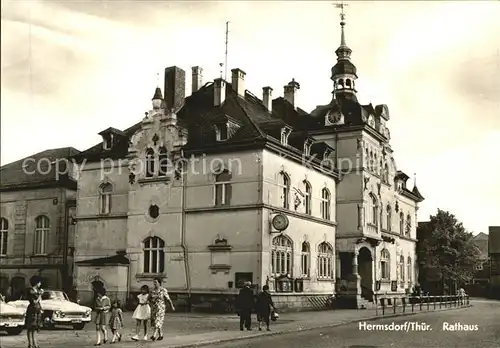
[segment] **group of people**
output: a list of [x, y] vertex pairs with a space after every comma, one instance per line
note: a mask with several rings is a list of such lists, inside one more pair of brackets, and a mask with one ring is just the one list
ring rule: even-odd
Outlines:
[[[136, 331], [131, 340], [138, 341], [142, 328], [144, 332], [143, 340], [148, 340], [148, 322], [154, 329], [149, 339], [153, 341], [163, 339], [163, 326], [167, 302], [173, 312], [175, 308], [167, 290], [163, 287], [161, 278], [154, 278], [152, 290], [146, 285], [141, 286], [141, 293], [137, 296], [138, 304], [132, 316], [136, 321]], [[266, 324], [266, 329], [270, 332], [270, 322], [273, 316], [277, 317], [276, 309], [267, 285], [263, 286], [262, 290], [255, 299], [251, 286], [251, 282], [246, 282], [236, 298], [236, 309], [240, 319], [240, 330], [252, 330], [252, 321], [251, 317], [254, 310], [257, 314], [258, 329], [262, 331], [262, 323]], [[108, 342], [108, 325], [112, 334], [111, 344], [122, 340], [121, 330], [123, 326], [123, 315], [120, 301], [115, 299], [112, 303], [107, 295], [104, 287], [95, 289], [96, 293], [95, 309], [96, 313], [95, 319], [97, 340], [95, 347]], [[42, 279], [38, 276], [33, 276], [30, 280], [31, 287], [28, 292], [29, 303], [26, 314], [25, 325], [27, 330], [28, 348], [39, 348], [35, 334], [42, 326], [42, 318], [41, 297], [43, 293], [42, 286]]]
[[237, 296], [235, 305], [237, 313], [240, 318], [240, 330], [252, 330], [252, 322], [251, 315], [254, 310], [256, 311], [258, 323], [258, 330], [262, 331], [262, 323], [265, 323], [267, 331], [270, 331], [270, 322], [273, 316], [274, 320], [277, 316], [276, 309], [269, 291], [269, 287], [265, 284], [262, 288], [262, 292], [259, 293], [256, 299], [252, 287], [252, 283], [247, 281]]
[[[148, 340], [148, 324], [150, 321], [153, 328], [153, 332], [149, 339], [153, 341], [163, 339], [163, 326], [166, 310], [166, 304], [168, 303], [172, 311], [176, 310], [166, 288], [163, 287], [161, 278], [155, 278], [153, 282], [153, 288], [151, 289], [146, 285], [141, 286], [141, 292], [137, 297], [138, 301], [138, 305], [134, 312], [132, 317], [136, 320], [136, 332], [131, 340], [138, 341], [142, 327], [144, 330], [143, 340]], [[110, 300], [106, 295], [105, 289], [96, 289], [97, 295], [95, 308], [96, 312], [96, 323], [97, 341], [96, 346], [106, 343], [108, 339], [106, 326], [109, 325], [113, 336], [111, 342], [121, 341], [122, 336], [120, 331], [123, 326], [123, 318], [120, 303], [117, 299], [111, 304]]]

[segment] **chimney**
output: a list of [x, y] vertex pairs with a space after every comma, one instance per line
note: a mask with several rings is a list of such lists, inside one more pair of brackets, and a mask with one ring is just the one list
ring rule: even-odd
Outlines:
[[169, 111], [173, 109], [175, 113], [182, 107], [184, 103], [185, 93], [185, 75], [186, 75], [185, 71], [175, 66], [165, 68], [165, 85], [164, 90], [165, 96], [164, 98], [165, 102], [166, 110]]
[[238, 68], [231, 70], [232, 74], [232, 87], [237, 93], [239, 95], [244, 97], [245, 95], [244, 79], [246, 74], [245, 72]]
[[198, 66], [194, 66], [193, 68], [192, 66], [192, 93], [194, 93], [200, 89], [203, 83], [202, 78], [203, 69], [202, 68]]
[[264, 106], [265, 106], [267, 110], [271, 113], [272, 111], [272, 93], [273, 89], [271, 87], [267, 86], [268, 87], [263, 87], [263, 98], [262, 98]]
[[287, 84], [289, 85], [284, 86], [284, 99], [294, 106], [295, 109], [296, 105], [297, 92], [300, 88], [300, 85], [293, 78], [292, 81]]
[[226, 83], [222, 78], [218, 78], [214, 80], [214, 106], [219, 106], [225, 101], [226, 93]]

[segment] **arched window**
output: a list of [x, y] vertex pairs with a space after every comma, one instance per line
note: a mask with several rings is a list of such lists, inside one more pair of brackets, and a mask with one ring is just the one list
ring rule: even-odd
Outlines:
[[146, 154], [146, 177], [149, 178], [153, 177], [155, 173], [156, 169], [155, 153], [154, 152], [152, 149], [147, 149]]
[[376, 226], [378, 225], [378, 203], [376, 198], [375, 195], [371, 194], [370, 197], [371, 212], [370, 223]]
[[214, 191], [214, 204], [217, 206], [229, 205], [231, 197], [231, 180], [232, 176], [228, 171], [224, 170], [224, 171], [220, 173], [215, 176]]
[[330, 244], [324, 242], [318, 245], [318, 251], [318, 260], [317, 258], [318, 264], [317, 268], [318, 270], [318, 279], [333, 279], [333, 249]]
[[144, 240], [143, 259], [143, 272], [153, 274], [160, 273], [164, 273], [165, 259], [165, 254], [164, 250], [165, 246], [165, 242], [161, 238], [157, 237], [149, 237]]
[[330, 220], [331, 210], [331, 196], [329, 191], [326, 187], [322, 189], [321, 198], [321, 215], [323, 219]]
[[365, 165], [368, 170], [370, 170], [370, 162], [371, 162], [369, 150], [367, 149], [365, 149], [365, 154], [366, 160]]
[[405, 263], [404, 256], [401, 255], [400, 258], [399, 268], [401, 269], [399, 271], [400, 275], [400, 282], [402, 285], [405, 281]]
[[113, 189], [113, 185], [109, 183], [105, 183], [100, 186], [100, 214], [109, 214], [111, 211], [111, 200]]
[[168, 152], [166, 148], [162, 146], [159, 150], [159, 173], [158, 175], [163, 177], [167, 175], [169, 171], [169, 163]]
[[387, 213], [386, 217], [387, 231], [392, 231], [392, 209], [390, 205], [391, 204], [388, 204], [386, 209]]
[[284, 172], [280, 172], [278, 175], [278, 182], [280, 197], [280, 206], [286, 209], [289, 209], [290, 187], [290, 179], [288, 175]]
[[46, 216], [38, 216], [35, 220], [35, 226], [36, 224], [34, 239], [34, 255], [40, 255], [48, 253], [46, 249], [47, 247], [47, 242], [49, 237], [50, 225], [50, 219]]
[[287, 274], [292, 276], [293, 245], [291, 240], [287, 236], [280, 235], [273, 238], [272, 243], [272, 274], [275, 276], [285, 275]]
[[306, 278], [310, 276], [310, 247], [308, 243], [303, 241], [301, 251], [301, 273], [302, 277], [306, 277]]
[[9, 228], [8, 224], [8, 220], [4, 218], [0, 218], [0, 255], [7, 255], [8, 241], [8, 228]]
[[305, 194], [304, 201], [305, 213], [311, 215], [312, 209], [311, 210], [312, 196], [312, 188], [309, 182], [307, 181], [305, 181], [303, 182], [305, 191], [304, 194]]
[[408, 212], [406, 219], [406, 232], [405, 230], [406, 236], [410, 237], [412, 224], [411, 217], [411, 216]]
[[412, 261], [411, 257], [408, 257], [407, 260], [407, 275], [408, 283], [411, 283], [412, 281], [412, 273], [413, 275], [412, 268]]
[[404, 220], [404, 213], [402, 212], [400, 212], [400, 216], [398, 217], [400, 217], [399, 226], [400, 231], [399, 231], [401, 235], [403, 235], [405, 231]]
[[381, 279], [385, 280], [389, 280], [390, 278], [390, 254], [388, 250], [384, 248], [381, 252], [380, 263], [381, 275]]

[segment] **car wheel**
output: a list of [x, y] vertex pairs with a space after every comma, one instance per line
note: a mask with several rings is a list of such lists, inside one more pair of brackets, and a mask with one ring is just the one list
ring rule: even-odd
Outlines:
[[85, 323], [79, 323], [77, 324], [73, 324], [74, 331], [75, 330], [83, 330], [85, 326]]
[[23, 331], [23, 327], [17, 327], [15, 328], [10, 328], [6, 329], [8, 335], [18, 335]]

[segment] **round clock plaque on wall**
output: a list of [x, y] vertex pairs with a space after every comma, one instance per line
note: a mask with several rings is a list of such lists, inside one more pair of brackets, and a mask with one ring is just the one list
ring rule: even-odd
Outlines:
[[286, 230], [286, 229], [289, 225], [289, 221], [286, 215], [282, 214], [278, 214], [274, 216], [272, 220], [272, 224], [273, 228], [280, 232]]

